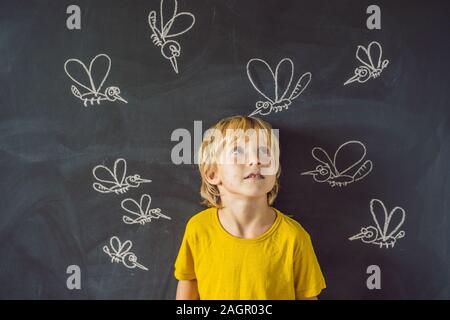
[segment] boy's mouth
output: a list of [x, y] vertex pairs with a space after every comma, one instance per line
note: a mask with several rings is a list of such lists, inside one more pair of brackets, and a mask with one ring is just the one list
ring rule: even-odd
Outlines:
[[250, 174], [243, 179], [264, 179], [264, 176], [259, 173], [252, 173]]

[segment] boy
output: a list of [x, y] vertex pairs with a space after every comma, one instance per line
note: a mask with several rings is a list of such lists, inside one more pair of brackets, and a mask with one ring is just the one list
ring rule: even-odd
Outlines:
[[254, 117], [235, 116], [221, 120], [205, 133], [199, 152], [199, 168], [202, 180], [200, 192], [204, 202], [209, 208], [198, 213], [189, 219], [175, 264], [174, 277], [179, 280], [175, 299], [246, 299], [315, 299], [326, 285], [314, 252], [309, 235], [299, 223], [285, 215], [272, 206], [279, 189], [278, 179], [280, 175], [279, 156], [279, 143], [269, 123]]

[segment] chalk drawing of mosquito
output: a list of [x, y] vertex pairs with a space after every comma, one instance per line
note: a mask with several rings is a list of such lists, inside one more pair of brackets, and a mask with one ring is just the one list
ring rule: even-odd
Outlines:
[[[83, 101], [84, 106], [87, 107], [88, 102], [93, 106], [95, 101], [98, 105], [102, 101], [110, 101], [112, 102], [117, 100], [126, 103], [128, 102], [121, 97], [119, 88], [115, 86], [108, 87], [102, 92], [102, 88], [109, 74], [111, 66], [111, 60], [109, 56], [105, 54], [97, 54], [91, 61], [88, 68], [83, 62], [77, 59], [68, 59], [64, 65], [64, 69], [69, 78], [78, 85], [85, 89], [85, 93], [81, 93], [79, 89], [74, 85], [71, 86], [71, 91], [73, 95]], [[95, 83], [93, 79], [93, 70], [95, 67], [97, 77], [101, 78], [100, 83]], [[84, 76], [84, 73], [87, 74], [89, 83], [83, 83], [79, 81], [80, 77]], [[75, 68], [81, 67], [82, 68], [81, 72], [76, 72]], [[72, 73], [68, 70], [70, 65], [71, 67]], [[74, 75], [74, 74], [78, 76], [78, 80]]]
[[[337, 186], [341, 187], [360, 180], [366, 176], [371, 172], [373, 165], [371, 160], [367, 160], [360, 164], [364, 159], [366, 155], [366, 147], [359, 141], [348, 141], [340, 146], [335, 153], [333, 159], [332, 159], [325, 150], [319, 147], [312, 148], [312, 156], [321, 163], [314, 170], [301, 173], [301, 175], [312, 175], [314, 180], [317, 182], [328, 182], [332, 187]], [[348, 158], [354, 155], [357, 157], [356, 161], [353, 157], [349, 162]]]
[[377, 199], [372, 199], [370, 203], [370, 211], [375, 224], [375, 226], [362, 227], [360, 233], [359, 233], [349, 238], [350, 241], [360, 239], [362, 242], [377, 245], [381, 248], [393, 248], [397, 240], [405, 236], [405, 231], [399, 231], [405, 220], [405, 210], [398, 206], [392, 209], [389, 214], [383, 202]]
[[[175, 72], [178, 74], [177, 58], [181, 55], [181, 47], [179, 43], [172, 39], [185, 33], [191, 29], [195, 23], [195, 19], [194, 15], [188, 12], [183, 12], [177, 13], [177, 0], [167, 1], [161, 0], [160, 5], [160, 13], [159, 17], [160, 27], [157, 26], [157, 15], [156, 11], [152, 11], [149, 13], [148, 20], [152, 33], [151, 37], [153, 42], [156, 46], [161, 48], [161, 53], [163, 57], [169, 60]], [[167, 12], [171, 15], [165, 24], [164, 22], [165, 18], [163, 12]], [[167, 4], [169, 1], [173, 6], [173, 11]]]
[[[267, 62], [261, 59], [255, 58], [248, 61], [247, 66], [247, 75], [251, 83], [257, 92], [263, 96], [265, 100], [256, 102], [256, 108], [249, 116], [260, 114], [261, 115], [268, 115], [273, 111], [278, 112], [287, 109], [292, 103], [306, 88], [311, 80], [312, 75], [309, 71], [303, 74], [296, 83], [291, 91], [291, 87], [294, 74], [294, 65], [291, 59], [285, 58], [280, 61], [276, 67], [274, 72]], [[266, 76], [269, 75], [269, 79], [270, 85], [266, 88], [267, 84], [258, 81], [262, 76]], [[261, 75], [260, 72], [267, 73]]]
[[124, 215], [123, 218], [123, 222], [127, 224], [139, 224], [143, 225], [149, 222], [153, 219], [165, 218], [166, 219], [171, 220], [171, 218], [161, 213], [161, 208], [150, 209], [151, 199], [150, 195], [146, 194], [142, 194], [139, 204], [136, 200], [130, 198], [124, 199], [121, 203], [121, 207], [126, 211], [135, 217], [131, 217]]
[[381, 73], [389, 64], [389, 59], [382, 60], [382, 50], [381, 45], [377, 42], [371, 42], [366, 49], [364, 46], [359, 45], [356, 54], [356, 58], [363, 64], [354, 70], [354, 75], [343, 84], [346, 85], [356, 81], [360, 83], [363, 83], [367, 81], [371, 78], [375, 78], [379, 77]]
[[137, 262], [137, 257], [134, 253], [130, 251], [133, 243], [129, 240], [125, 241], [123, 245], [117, 236], [110, 237], [110, 249], [106, 244], [103, 248], [103, 251], [110, 256], [112, 263], [117, 263], [121, 262], [125, 267], [132, 269], [137, 267], [144, 270], [149, 271], [146, 267]]
[[103, 165], [98, 165], [94, 167], [92, 171], [93, 175], [98, 182], [93, 183], [93, 188], [97, 191], [103, 193], [111, 193], [122, 194], [128, 191], [128, 189], [132, 187], [137, 188], [143, 183], [148, 183], [153, 180], [143, 179], [137, 174], [127, 176], [127, 165], [125, 159], [120, 158], [115, 161], [114, 166], [112, 171], [107, 167]]

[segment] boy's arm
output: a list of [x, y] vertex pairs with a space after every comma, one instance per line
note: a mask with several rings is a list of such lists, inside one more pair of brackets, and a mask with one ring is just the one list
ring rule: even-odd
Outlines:
[[197, 280], [195, 279], [193, 280], [179, 280], [177, 288], [176, 296], [176, 300], [199, 300], [199, 296], [197, 284]]

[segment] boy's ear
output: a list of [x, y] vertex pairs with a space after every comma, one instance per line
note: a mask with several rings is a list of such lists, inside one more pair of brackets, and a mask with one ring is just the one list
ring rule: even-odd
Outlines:
[[214, 168], [212, 167], [205, 171], [205, 177], [209, 184], [216, 185], [220, 184], [220, 178], [217, 173], [217, 170]]

